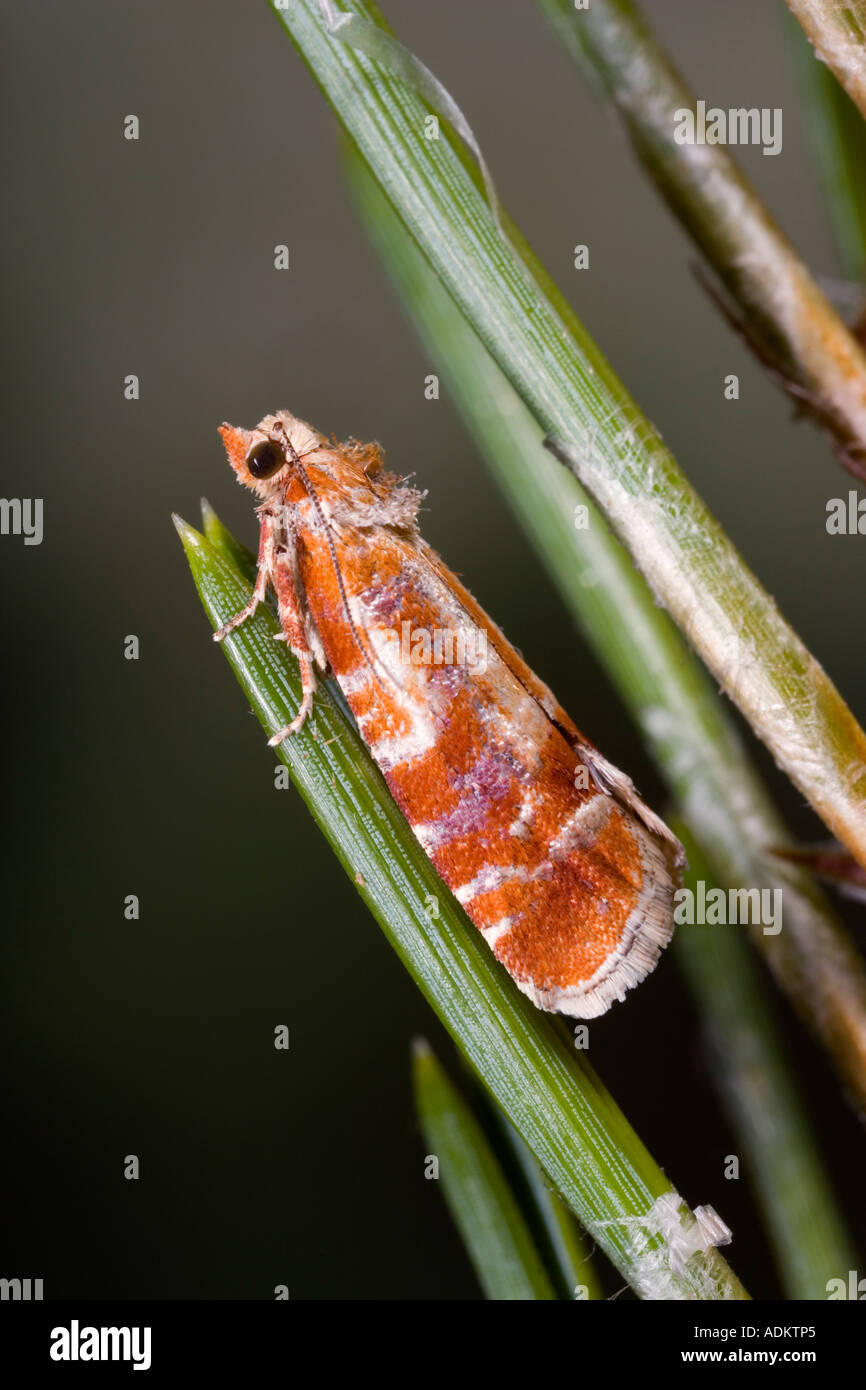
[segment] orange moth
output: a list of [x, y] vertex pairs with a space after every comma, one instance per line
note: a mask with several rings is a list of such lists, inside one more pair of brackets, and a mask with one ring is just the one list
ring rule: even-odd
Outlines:
[[351, 441], [337, 445], [288, 412], [278, 412], [248, 431], [225, 424], [219, 430], [238, 480], [259, 496], [260, 535], [257, 582], [249, 605], [213, 635], [220, 641], [256, 609], [270, 588], [276, 596], [282, 635], [300, 663], [303, 695], [298, 715], [269, 741], [273, 747], [300, 728], [312, 709], [317, 672], [335, 676], [387, 785], [434, 866], [521, 990], [540, 1008], [585, 1018], [601, 1015], [653, 969], [673, 930], [673, 899], [683, 858], [679, 841], [640, 799], [630, 779], [608, 762], [579, 730], [457, 578], [420, 536], [416, 518], [423, 494], [384, 470], [380, 447]]

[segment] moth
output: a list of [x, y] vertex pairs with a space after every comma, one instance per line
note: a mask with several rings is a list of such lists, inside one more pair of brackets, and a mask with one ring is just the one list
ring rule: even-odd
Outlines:
[[257, 579], [249, 605], [213, 635], [220, 641], [255, 611], [270, 589], [276, 597], [282, 636], [300, 663], [303, 699], [295, 718], [269, 740], [273, 747], [300, 729], [312, 710], [318, 675], [335, 677], [388, 787], [430, 860], [517, 985], [540, 1008], [586, 1019], [602, 1014], [653, 969], [673, 930], [673, 900], [683, 859], [682, 847], [664, 822], [640, 799], [630, 779], [601, 755], [419, 532], [417, 516], [424, 494], [385, 469], [379, 445], [329, 441], [308, 424], [283, 411], [265, 417], [251, 431], [223, 423], [220, 433], [237, 480], [257, 494], [260, 529]]

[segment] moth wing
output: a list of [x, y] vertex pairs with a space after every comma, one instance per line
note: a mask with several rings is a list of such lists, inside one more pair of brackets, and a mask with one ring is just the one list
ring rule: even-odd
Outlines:
[[445, 583], [450, 584], [471, 620], [487, 632], [488, 640], [495, 648], [504, 664], [570, 741], [580, 762], [586, 766], [599, 790], [615, 798], [637, 816], [649, 830], [665, 844], [673, 866], [679, 870], [685, 863], [685, 853], [680, 842], [667, 825], [642, 799], [630, 778], [602, 755], [592, 742], [583, 735], [557, 700], [550, 688], [539, 678], [509, 641], [503, 632], [431, 547], [421, 542], [427, 558]]
[[[630, 782], [588, 744], [555, 700], [472, 596], [414, 531], [385, 524], [353, 529], [347, 517], [333, 538], [346, 597], [332, 579], [334, 565], [323, 542], [311, 534], [305, 586], [326, 653], [373, 756], [425, 851], [520, 989], [540, 1007], [582, 1017], [595, 1017], [647, 975], [672, 933], [676, 841], [638, 798]], [[419, 635], [458, 629], [461, 624], [486, 638], [489, 659], [483, 671], [415, 662], [395, 647], [404, 625]], [[579, 789], [574, 776], [578, 756], [592, 769], [596, 787]]]

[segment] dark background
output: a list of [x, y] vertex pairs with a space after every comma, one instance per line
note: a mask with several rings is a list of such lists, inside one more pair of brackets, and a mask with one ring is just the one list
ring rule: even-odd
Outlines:
[[[6, 958], [3, 987], [6, 1075], [3, 1276], [44, 1277], [46, 1297], [267, 1298], [284, 1282], [294, 1298], [474, 1298], [479, 1292], [435, 1184], [425, 1182], [409, 1087], [408, 1042], [422, 1032], [453, 1062], [451, 1049], [294, 793], [273, 790], [273, 758], [207, 628], [168, 514], [176, 509], [195, 523], [201, 493], [250, 544], [256, 538], [249, 496], [234, 485], [215, 431], [224, 418], [245, 425], [286, 406], [329, 433], [381, 439], [393, 466], [429, 489], [426, 532], [594, 740], [658, 803], [664, 792], [631, 725], [494, 488], [447, 400], [425, 402], [422, 381], [429, 369], [360, 232], [341, 186], [332, 115], [264, 2], [4, 5], [2, 108], [6, 207], [3, 495], [45, 498], [45, 542], [0, 541], [5, 610]], [[443, 80], [473, 123], [507, 206], [700, 490], [857, 712], [866, 708], [861, 619], [863, 540], [825, 535], [825, 502], [850, 486], [820, 436], [792, 412], [695, 284], [693, 251], [638, 170], [615, 119], [597, 106], [531, 3], [387, 0], [394, 28]], [[723, 1181], [723, 1157], [738, 1147], [720, 1109], [673, 958], [637, 994], [593, 1026], [591, 1059], [656, 1157], [691, 1203], [712, 1202], [736, 1231], [730, 1259], [756, 1297], [779, 1293], [746, 1184]], [[802, 128], [779, 6], [750, 0], [653, 0], [645, 9], [697, 92], [713, 104], [784, 107], [782, 155], [738, 154], [815, 272], [839, 274], [816, 173]], [[862, 1136], [823, 1060], [780, 1006], [793, 1063], [862, 1248]], [[814, 840], [821, 829], [760, 750], [757, 754], [796, 834]], [[591, 271], [572, 271], [575, 242], [590, 244]], [[725, 373], [741, 376], [740, 402], [722, 400]], [[273, 246], [291, 246], [291, 272], [273, 270]], [[141, 401], [123, 401], [125, 374], [141, 377]], [[273, 1051], [275, 1024], [291, 1027], [291, 1051]], [[123, 920], [125, 894], [140, 895], [141, 921]], [[123, 1157], [140, 1155], [141, 1181], [123, 1180]], [[142, 120], [137, 144], [121, 137], [126, 113]], [[141, 660], [123, 660], [123, 638], [140, 635]]]

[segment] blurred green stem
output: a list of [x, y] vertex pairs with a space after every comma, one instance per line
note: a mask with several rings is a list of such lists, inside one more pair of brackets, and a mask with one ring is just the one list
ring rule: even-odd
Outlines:
[[[738, 925], [685, 924], [676, 929], [675, 952], [692, 988], [707, 1041], [713, 1080], [723, 1094], [745, 1153], [748, 1175], [753, 1179], [788, 1299], [819, 1300], [827, 1298], [827, 1281], [857, 1267], [805, 1113], [788, 1066], [764, 986]], [[685, 824], [674, 820], [672, 824], [687, 850], [689, 866], [684, 885], [696, 893], [699, 879], [704, 881], [708, 893], [713, 887], [711, 870]]]
[[557, 1297], [508, 1182], [475, 1116], [447, 1076], [426, 1042], [418, 1039], [413, 1050], [413, 1083], [417, 1112], [428, 1150], [424, 1163], [435, 1161], [444, 1196], [488, 1300], [552, 1300]]
[[497, 1119], [523, 1176], [537, 1220], [544, 1232], [545, 1243], [550, 1252], [550, 1267], [555, 1268], [559, 1281], [570, 1298], [580, 1301], [595, 1301], [604, 1298], [585, 1237], [571, 1212], [562, 1200], [518, 1133], [497, 1108]]

